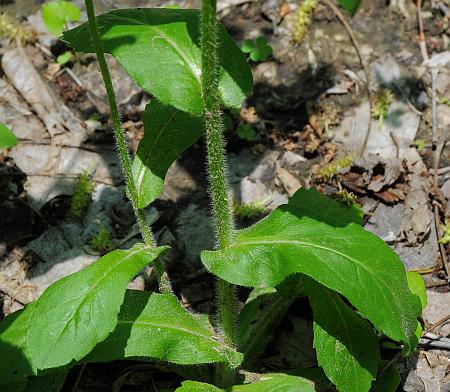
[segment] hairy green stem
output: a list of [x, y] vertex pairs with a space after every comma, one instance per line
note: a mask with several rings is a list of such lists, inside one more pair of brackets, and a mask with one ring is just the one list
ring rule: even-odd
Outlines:
[[[234, 229], [232, 209], [228, 194], [228, 186], [222, 129], [222, 123], [219, 88], [219, 67], [217, 50], [218, 44], [218, 24], [216, 14], [217, 0], [202, 0], [201, 13], [201, 48], [202, 74], [201, 79], [204, 108], [204, 115], [208, 161], [208, 168], [213, 215], [215, 222], [217, 245], [221, 249], [231, 244], [233, 240]], [[217, 322], [223, 339], [227, 344], [236, 345], [236, 312], [237, 300], [234, 286], [223, 280], [219, 280], [217, 292], [218, 302], [218, 313]], [[219, 366], [216, 382], [223, 386], [234, 383], [235, 371]]]
[[[95, 12], [92, 0], [85, 0], [85, 3], [92, 40], [107, 94], [118, 152], [129, 196], [131, 200], [136, 219], [139, 226], [142, 237], [146, 245], [150, 247], [156, 247], [156, 242], [154, 236], [148, 224], [143, 210], [137, 208], [138, 195], [133, 178], [129, 153], [127, 143], [123, 133], [120, 115], [115, 95], [109, 70], [106, 61], [95, 16]], [[158, 258], [154, 263], [155, 271], [161, 292], [171, 292], [170, 282], [162, 264]]]

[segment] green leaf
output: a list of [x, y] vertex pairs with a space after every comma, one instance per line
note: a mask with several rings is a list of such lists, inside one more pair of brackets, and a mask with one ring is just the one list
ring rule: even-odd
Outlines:
[[319, 192], [313, 189], [300, 188], [289, 200], [289, 204], [296, 207], [312, 218], [323, 222], [331, 226], [345, 226], [349, 224], [354, 223], [361, 226], [363, 223], [363, 212], [361, 206], [354, 204], [350, 206], [347, 204], [323, 195]]
[[249, 141], [253, 141], [256, 137], [256, 133], [254, 128], [249, 124], [244, 123], [244, 124], [239, 125], [237, 129], [237, 134], [239, 138], [245, 140]]
[[0, 384], [21, 383], [28, 376], [37, 374], [37, 369], [31, 363], [27, 349], [27, 336], [28, 332], [31, 328], [30, 320], [35, 308], [35, 303], [30, 303], [23, 309], [13, 313], [0, 323], [0, 350], [2, 359], [0, 362]]
[[263, 374], [258, 381], [250, 384], [236, 385], [227, 389], [221, 389], [209, 384], [193, 381], [184, 381], [181, 387], [177, 388], [175, 392], [223, 392], [227, 391], [232, 392], [314, 392], [315, 390], [313, 384], [308, 380], [298, 377], [280, 373], [276, 373], [272, 374]]
[[68, 51], [66, 51], [57, 57], [57, 63], [62, 66], [68, 63], [73, 57], [73, 56], [72, 52]]
[[187, 365], [224, 362], [234, 367], [238, 366], [242, 360], [242, 355], [230, 347], [222, 343], [215, 337], [214, 332], [205, 317], [191, 314], [182, 307], [175, 296], [128, 290], [118, 318], [117, 327], [105, 341], [99, 344], [86, 359], [91, 362], [102, 362], [134, 357], [156, 359], [182, 365]]
[[4, 124], [0, 123], [0, 148], [7, 148], [15, 146], [17, 144], [17, 140], [16, 137], [10, 129]]
[[417, 295], [419, 297], [421, 304], [423, 310], [427, 305], [427, 298], [425, 282], [420, 274], [416, 272], [407, 272], [407, 279], [409, 287], [412, 293]]
[[64, 28], [67, 23], [79, 20], [81, 15], [78, 7], [72, 3], [68, 1], [56, 0], [58, 1], [49, 2], [45, 3], [42, 7], [42, 14], [44, 23], [47, 30], [52, 34], [56, 36], [60, 36]]
[[338, 3], [352, 16], [354, 15], [358, 8], [361, 2], [361, 0], [338, 0]]
[[375, 378], [377, 373], [377, 367], [380, 361], [380, 357], [377, 338], [371, 325], [352, 310], [343, 302], [339, 295], [308, 278], [304, 278], [305, 290], [308, 294], [313, 311], [314, 327], [314, 345], [317, 355], [318, 364], [323, 368], [326, 375], [337, 387], [340, 392], [366, 392], [370, 390], [372, 382]]
[[134, 276], [146, 265], [150, 263], [168, 248], [167, 247], [151, 248], [139, 244], [128, 250], [116, 250], [102, 257], [93, 264], [78, 272], [68, 276], [51, 285], [41, 296], [35, 305], [30, 321], [31, 329], [28, 335], [28, 350], [33, 363], [40, 369], [62, 366], [84, 357], [116, 327], [118, 314], [123, 301], [127, 285]]
[[[199, 11], [190, 9], [141, 9], [115, 10], [97, 17], [100, 32], [104, 49], [115, 57], [139, 86], [156, 97], [160, 102], [197, 115], [203, 114], [203, 106], [201, 91], [201, 62], [199, 20]], [[220, 45], [218, 51], [220, 66], [220, 74], [219, 87], [224, 105], [228, 107], [239, 107], [252, 88], [252, 75], [244, 56], [221, 24], [219, 34]], [[93, 52], [88, 24], [84, 24], [76, 28], [65, 32], [62, 38], [78, 52]]]
[[420, 304], [416, 296], [411, 293], [408, 287], [404, 267], [397, 255], [379, 238], [355, 224], [349, 223], [355, 219], [354, 214], [347, 215], [336, 206], [336, 215], [332, 201], [325, 210], [315, 210], [323, 201], [313, 201], [311, 206], [307, 204], [313, 194], [318, 195], [313, 191], [302, 191], [293, 197], [289, 203], [278, 208], [267, 217], [250, 227], [236, 233], [235, 242], [221, 251], [204, 251], [201, 255], [202, 261], [208, 270], [222, 279], [235, 284], [252, 287], [273, 287], [282, 282], [285, 278], [294, 273], [306, 274], [325, 286], [341, 294], [381, 331], [394, 340], [405, 342], [406, 347], [414, 344], [417, 318], [420, 313]]
[[272, 47], [268, 44], [267, 40], [263, 37], [258, 37], [255, 41], [247, 39], [248, 40], [244, 40], [241, 48], [242, 52], [249, 54], [251, 60], [255, 62], [260, 61], [266, 61], [267, 59], [273, 51]]
[[379, 366], [379, 373], [375, 382], [374, 382], [370, 392], [395, 392], [401, 381], [400, 374], [398, 369], [394, 363], [389, 363], [389, 361], [382, 361]]
[[170, 166], [181, 154], [185, 150], [197, 141], [203, 132], [203, 121], [201, 117], [196, 117], [170, 106], [166, 106], [155, 100], [146, 106], [144, 114], [144, 137], [140, 142], [133, 164], [132, 170], [138, 194], [137, 208], [144, 208], [158, 197], [162, 190], [166, 173]]

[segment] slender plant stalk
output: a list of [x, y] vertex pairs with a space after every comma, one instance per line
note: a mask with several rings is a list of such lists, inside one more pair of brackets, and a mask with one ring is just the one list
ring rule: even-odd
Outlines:
[[[156, 247], [156, 242], [153, 233], [147, 223], [144, 210], [137, 208], [137, 203], [138, 197], [132, 173], [130, 158], [127, 143], [122, 128], [120, 116], [109, 70], [106, 61], [99, 33], [92, 0], [85, 0], [85, 3], [91, 35], [107, 94], [116, 142], [128, 193], [130, 197], [137, 222], [139, 226], [142, 237], [146, 245], [150, 247]], [[171, 292], [171, 287], [169, 279], [160, 260], [158, 258], [154, 263], [156, 275], [161, 292]]]
[[[213, 214], [215, 222], [217, 246], [220, 250], [231, 244], [233, 240], [234, 227], [231, 203], [228, 196], [228, 186], [222, 129], [222, 123], [218, 83], [219, 67], [217, 51], [218, 43], [216, 8], [217, 0], [202, 0], [201, 13], [201, 27], [202, 95], [204, 106], [204, 115], [208, 161], [208, 167]], [[217, 289], [218, 307], [218, 325], [223, 339], [227, 344], [236, 345], [236, 311], [237, 301], [234, 286], [223, 280], [219, 280]], [[216, 383], [225, 386], [234, 382], [235, 372], [219, 366]]]

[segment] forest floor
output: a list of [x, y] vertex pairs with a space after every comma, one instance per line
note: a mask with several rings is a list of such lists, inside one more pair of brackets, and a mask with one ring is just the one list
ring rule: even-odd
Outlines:
[[[359, 44], [359, 53], [369, 73], [371, 97], [369, 101], [364, 68], [346, 29], [332, 10], [321, 2], [312, 15], [311, 23], [301, 43], [294, 40], [296, 0], [218, 0], [219, 16], [239, 46], [244, 39], [266, 38], [274, 53], [264, 62], [251, 62], [255, 88], [239, 113], [227, 113], [227, 145], [231, 191], [236, 205], [252, 205], [257, 214], [251, 218], [237, 217], [239, 227], [246, 227], [285, 202], [300, 187], [314, 187], [331, 196], [343, 189], [353, 193], [365, 212], [365, 228], [380, 236], [401, 258], [407, 270], [421, 273], [427, 285], [428, 305], [423, 315], [425, 329], [450, 315], [448, 245], [438, 241], [444, 237], [446, 220], [450, 220], [450, 146], [445, 144], [450, 128], [450, 67], [443, 62], [436, 79], [436, 118], [432, 117], [432, 73], [425, 65], [419, 42], [418, 14], [414, 2], [407, 0], [403, 8], [382, 0], [366, 0], [352, 19], [345, 15]], [[22, 45], [7, 37], [0, 41], [0, 121], [13, 129], [18, 138], [18, 147], [0, 151], [0, 319], [38, 297], [51, 283], [94, 262], [100, 255], [88, 244], [103, 226], [117, 245], [127, 246], [139, 240], [131, 208], [125, 196], [119, 164], [115, 154], [105, 93], [94, 55], [79, 55], [62, 67], [55, 59], [69, 48], [46, 32], [38, 5], [32, 0], [17, 0], [0, 7], [14, 17], [22, 27], [36, 32], [35, 41]], [[172, 246], [167, 261], [176, 293], [187, 308], [211, 314], [214, 310], [214, 279], [202, 269], [198, 252], [215, 246], [210, 215], [203, 141], [197, 142], [171, 167], [161, 196], [147, 212], [160, 243]], [[174, 375], [160, 370], [122, 362], [73, 368], [67, 379], [65, 391], [154, 391], [174, 384]], [[311, 323], [307, 304], [301, 301], [294, 305], [258, 365], [263, 370], [317, 366], [312, 344]], [[399, 361], [402, 375], [402, 390], [414, 392], [450, 391], [450, 350], [428, 350], [424, 336], [423, 347], [411, 358]], [[133, 83], [113, 59], [109, 61], [130, 147], [134, 152], [143, 133], [141, 113], [151, 98]], [[450, 0], [424, 3], [422, 17], [428, 54], [446, 53], [450, 40]], [[69, 217], [70, 202], [78, 177], [86, 170], [95, 185], [89, 210], [80, 222]], [[97, 0], [97, 11], [128, 6], [161, 6], [175, 3], [183, 7], [198, 7], [198, 1]], [[129, 287], [142, 290], [156, 288], [152, 269], [145, 269]], [[430, 332], [450, 338], [450, 323], [447, 319]], [[379, 108], [383, 100], [388, 100], [385, 119], [373, 118], [370, 108]], [[243, 301], [249, 292], [242, 289], [239, 294]], [[431, 135], [433, 120], [436, 126], [436, 136]], [[367, 129], [371, 132], [363, 149]], [[84, 2], [76, 0], [82, 11]]]

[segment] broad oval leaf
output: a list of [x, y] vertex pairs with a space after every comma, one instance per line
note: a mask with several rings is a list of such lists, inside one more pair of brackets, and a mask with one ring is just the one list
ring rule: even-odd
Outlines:
[[340, 224], [334, 219], [319, 216], [308, 208], [299, 207], [302, 198], [294, 196], [295, 203], [281, 206], [264, 219], [249, 228], [237, 232], [235, 242], [222, 250], [201, 252], [202, 261], [208, 270], [222, 279], [238, 285], [254, 287], [265, 286], [274, 287], [290, 275], [296, 273], [306, 274], [325, 286], [343, 295], [368, 319], [381, 331], [394, 340], [405, 342], [406, 347], [414, 345], [418, 316], [421, 310], [418, 298], [409, 291], [404, 267], [397, 255], [379, 238], [355, 224]]
[[336, 293], [326, 288], [309, 278], [304, 278], [305, 290], [308, 294], [313, 311], [314, 327], [314, 345], [317, 355], [318, 364], [323, 368], [326, 375], [337, 387], [340, 392], [366, 392], [370, 390], [373, 381], [376, 377], [380, 357], [377, 338], [370, 323], [363, 319], [348, 307]]
[[281, 373], [275, 373], [271, 374], [265, 374], [261, 375], [259, 380], [253, 383], [233, 386], [227, 390], [221, 389], [209, 384], [193, 381], [184, 381], [181, 387], [177, 388], [175, 392], [223, 392], [227, 391], [234, 392], [315, 392], [314, 385], [311, 381], [306, 379]]
[[0, 123], [0, 148], [7, 148], [15, 146], [17, 144], [17, 140], [16, 137], [12, 131], [4, 124]]
[[236, 368], [241, 362], [242, 355], [216, 338], [213, 330], [206, 318], [199, 315], [193, 315], [183, 308], [175, 296], [166, 294], [160, 294], [136, 291], [128, 291], [121, 308], [116, 328], [104, 342], [100, 343], [86, 359], [91, 362], [102, 362], [135, 357], [161, 360], [181, 365], [190, 365], [225, 362]]
[[32, 362], [40, 369], [62, 366], [84, 357], [115, 328], [120, 307], [123, 301], [127, 285], [132, 278], [146, 265], [150, 263], [168, 248], [167, 247], [151, 248], [139, 244], [128, 250], [116, 250], [104, 256], [89, 266], [52, 284], [41, 296], [36, 303], [30, 321], [32, 328], [28, 335], [28, 349]]
[[201, 117], [195, 117], [172, 106], [166, 106], [154, 99], [146, 108], [144, 114], [144, 137], [140, 142], [133, 163], [132, 171], [138, 195], [137, 208], [143, 208], [155, 200], [161, 193], [167, 171], [171, 165], [181, 154], [185, 150], [197, 141], [203, 132], [203, 121]]
[[[161, 9], [142, 8], [115, 10], [97, 17], [98, 24], [104, 50], [115, 57], [139, 86], [156, 97], [163, 103], [200, 116], [203, 111], [203, 104], [201, 94], [201, 64], [199, 18], [199, 11], [190, 9]], [[218, 49], [220, 68], [219, 87], [224, 105], [228, 107], [239, 107], [252, 88], [252, 75], [244, 56], [221, 24], [219, 34], [220, 45]], [[62, 38], [78, 52], [93, 52], [88, 24], [84, 24], [76, 28], [65, 32]]]

